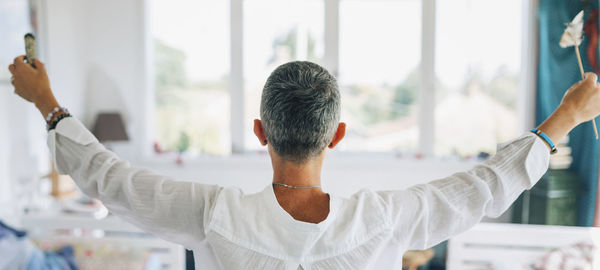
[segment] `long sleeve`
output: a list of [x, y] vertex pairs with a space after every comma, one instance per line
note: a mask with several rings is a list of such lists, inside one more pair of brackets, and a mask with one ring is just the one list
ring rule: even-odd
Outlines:
[[384, 191], [378, 193], [385, 206], [386, 212], [392, 219], [395, 238], [405, 244], [407, 249], [425, 249], [469, 229], [478, 223], [485, 216], [496, 217], [502, 214], [518, 197], [524, 190], [529, 189], [539, 180], [547, 170], [549, 161], [549, 150], [543, 141], [533, 134], [527, 134], [505, 144], [499, 145], [497, 154], [487, 161], [466, 172], [457, 173], [449, 177], [413, 187], [402, 191]]
[[69, 174], [84, 193], [89, 196], [101, 200], [112, 213], [137, 226], [164, 239], [178, 243], [190, 248], [205, 238], [204, 226], [208, 223], [211, 210], [221, 189], [220, 187], [189, 182], [180, 182], [145, 169], [130, 166], [128, 162], [121, 160], [97, 141], [97, 140], [76, 118], [71, 117], [61, 120], [56, 129], [49, 132], [48, 143], [57, 171], [62, 174]]

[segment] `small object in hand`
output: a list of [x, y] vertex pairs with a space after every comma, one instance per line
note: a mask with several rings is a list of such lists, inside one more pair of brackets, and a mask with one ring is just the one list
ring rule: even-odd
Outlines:
[[583, 39], [583, 18], [584, 14], [583, 10], [577, 14], [571, 22], [566, 24], [566, 28], [564, 31], [559, 44], [563, 48], [574, 46], [579, 46]]
[[37, 51], [35, 38], [33, 34], [29, 33], [28, 33], [24, 36], [25, 44], [26, 57], [27, 63], [31, 64], [32, 66], [34, 61], [37, 57]]
[[[566, 24], [566, 28], [564, 31], [559, 44], [563, 48], [570, 47], [574, 47], [577, 60], [582, 79], [585, 79], [584, 71], [581, 58], [580, 53], [578, 48], [581, 43], [583, 39], [583, 24], [584, 11], [582, 10], [575, 16], [571, 22]], [[599, 136], [595, 120], [594, 118], [590, 121], [592, 121], [595, 137], [598, 141]]]

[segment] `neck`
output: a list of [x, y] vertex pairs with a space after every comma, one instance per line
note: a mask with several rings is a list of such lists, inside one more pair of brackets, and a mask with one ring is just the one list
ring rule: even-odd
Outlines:
[[[306, 222], [314, 223], [318, 223], [326, 219], [329, 213], [329, 209], [330, 199], [329, 194], [325, 193], [321, 188], [297, 189], [290, 188], [278, 185], [273, 185], [275, 196], [279, 205], [295, 219]], [[296, 187], [317, 186], [321, 186], [321, 181], [320, 177], [322, 164], [324, 156], [323, 154], [302, 164], [298, 164], [291, 162], [282, 160], [274, 151], [270, 151], [273, 169], [273, 183], [280, 183]]]
[[[321, 179], [322, 157], [317, 157], [301, 164], [299, 164], [283, 160], [275, 155], [272, 155], [273, 177], [273, 183], [280, 183], [296, 187], [317, 186], [321, 186]], [[314, 188], [312, 189], [291, 189], [295, 191], [295, 193], [324, 193], [320, 188]], [[284, 190], [289, 189], [285, 187], [275, 185], [274, 189]]]

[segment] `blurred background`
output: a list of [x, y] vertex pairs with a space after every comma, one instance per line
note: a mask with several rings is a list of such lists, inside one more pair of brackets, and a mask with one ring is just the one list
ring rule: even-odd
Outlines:
[[[520, 16], [523, 4], [519, 1], [441, 1], [432, 15], [425, 13], [421, 1], [376, 1], [342, 0], [333, 6], [322, 0], [298, 1], [243, 1], [239, 3], [223, 1], [197, 1], [193, 3], [182, 1], [150, 1], [149, 39], [153, 46], [156, 120], [155, 125], [155, 140], [162, 148], [175, 149], [186, 143], [189, 155], [230, 155], [237, 152], [263, 151], [252, 133], [252, 120], [259, 117], [260, 96], [265, 80], [273, 69], [279, 65], [294, 60], [308, 60], [325, 66], [338, 76], [342, 90], [343, 110], [342, 120], [348, 123], [350, 133], [340, 148], [341, 152], [392, 152], [408, 155], [418, 153], [439, 157], [470, 157], [482, 152], [493, 153], [497, 143], [519, 135], [518, 103], [521, 63], [522, 32]], [[427, 95], [421, 99], [419, 93], [423, 71], [434, 79]], [[422, 52], [436, 57], [433, 64], [422, 66]], [[436, 32], [422, 34], [424, 21], [435, 24]], [[430, 117], [419, 116], [421, 103], [431, 108]], [[242, 102], [240, 112], [232, 113], [231, 102]], [[420, 134], [433, 131], [424, 127], [429, 125], [439, 136], [429, 137]], [[240, 9], [241, 16], [233, 19], [229, 16], [233, 9]], [[240, 74], [232, 73], [232, 64], [241, 66]], [[232, 140], [240, 140], [238, 149], [232, 147]], [[232, 32], [232, 23], [239, 24], [237, 32]], [[431, 38], [434, 44], [424, 44], [424, 38]], [[232, 127], [230, 123], [242, 121], [243, 125]], [[419, 142], [424, 140], [427, 147], [420, 147]], [[515, 19], [504, 20], [508, 14]]]
[[[557, 46], [565, 26], [581, 9], [585, 11], [585, 37], [581, 49], [585, 71], [598, 71], [598, 2], [574, 0], [235, 0], [224, 1], [152, 0], [0, 0], [0, 63], [7, 67], [15, 56], [24, 54], [23, 34], [30, 32], [36, 34], [39, 58], [46, 63], [53, 89], [61, 105], [68, 107], [109, 148], [135, 165], [149, 167], [182, 180], [241, 187], [245, 192], [257, 192], [271, 181], [269, 156], [252, 133], [252, 120], [259, 118], [260, 94], [267, 77], [278, 65], [298, 59], [319, 63], [338, 78], [342, 99], [342, 120], [348, 124], [347, 137], [328, 155], [323, 173], [325, 191], [346, 197], [362, 188], [399, 190], [465, 170], [494, 154], [497, 145], [526, 132], [547, 117], [558, 104], [566, 88], [580, 79], [574, 49]], [[128, 241], [136, 246], [125, 253], [97, 252], [89, 256], [89, 251], [106, 250], [124, 241], [124, 235], [140, 234], [138, 229], [109, 214], [98, 201], [82, 198], [68, 176], [58, 176], [52, 168], [45, 142], [44, 122], [35, 108], [13, 95], [7, 68], [0, 68], [0, 113], [5, 116], [0, 132], [0, 220], [29, 232], [42, 250], [55, 250], [66, 242], [75, 247], [75, 259], [86, 270], [105, 263], [108, 256], [118, 257], [135, 269], [141, 260], [176, 269], [185, 267], [185, 251], [158, 239]], [[561, 155], [552, 159], [550, 172], [530, 191], [525, 193], [505, 215], [455, 241], [453, 254], [445, 243], [433, 250], [408, 255], [405, 266], [439, 269], [521, 269], [503, 259], [521, 256], [524, 261], [554, 254], [547, 253], [589, 235], [597, 224], [598, 143], [588, 122], [572, 132], [568, 140], [561, 142]], [[547, 235], [564, 235], [562, 242], [528, 243], [523, 234], [543, 238]], [[464, 250], [469, 244], [495, 248], [496, 259], [488, 259], [478, 250]], [[511, 240], [487, 239], [483, 243], [471, 244], [483, 232]], [[536, 245], [537, 254], [504, 247]], [[158, 246], [168, 251], [159, 257], [149, 250]]]

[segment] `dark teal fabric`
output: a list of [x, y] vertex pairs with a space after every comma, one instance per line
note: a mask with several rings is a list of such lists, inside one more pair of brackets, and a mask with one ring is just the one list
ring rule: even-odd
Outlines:
[[[559, 104], [566, 90], [574, 83], [581, 79], [574, 48], [560, 48], [559, 42], [565, 27], [565, 23], [570, 21], [578, 12], [585, 8], [586, 13], [597, 8], [597, 4], [592, 6], [581, 1], [563, 0], [540, 0], [539, 5], [539, 42], [536, 120], [538, 125], [550, 115]], [[595, 138], [591, 122], [587, 122], [574, 129], [570, 134], [570, 145], [573, 151], [573, 163], [570, 169], [579, 176], [580, 184], [580, 190], [578, 198], [578, 226], [593, 226], [598, 177], [598, 142]], [[587, 43], [586, 38], [580, 48], [585, 72], [592, 71], [586, 58], [585, 54]]]

